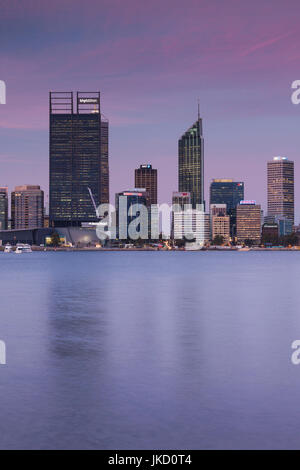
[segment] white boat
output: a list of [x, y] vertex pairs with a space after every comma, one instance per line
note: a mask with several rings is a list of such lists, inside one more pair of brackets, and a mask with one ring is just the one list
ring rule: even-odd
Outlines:
[[4, 253], [11, 253], [12, 251], [12, 244], [11, 246], [8, 242], [8, 244], [6, 244], [4, 249]]
[[238, 251], [250, 251], [250, 247], [244, 246], [246, 247], [238, 248]]
[[203, 245], [197, 242], [192, 242], [190, 243], [185, 243], [185, 251], [198, 251], [203, 249]]
[[31, 246], [28, 244], [17, 243], [15, 252], [16, 254], [27, 253], [31, 253], [32, 251]]

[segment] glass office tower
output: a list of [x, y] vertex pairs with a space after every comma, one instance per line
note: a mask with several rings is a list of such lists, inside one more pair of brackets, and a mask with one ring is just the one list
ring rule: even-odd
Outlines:
[[178, 164], [179, 192], [190, 192], [191, 196], [191, 203], [193, 208], [196, 208], [196, 204], [204, 204], [204, 143], [202, 127], [202, 120], [198, 111], [198, 119], [181, 137], [178, 142]]
[[79, 226], [85, 222], [97, 222], [97, 217], [89, 194], [88, 187], [92, 191], [96, 204], [107, 203], [109, 199], [108, 135], [108, 121], [101, 115], [100, 104], [100, 93], [83, 92], [77, 92], [75, 103], [73, 97], [73, 92], [50, 92], [50, 173], [49, 196], [49, 213], [51, 226]]

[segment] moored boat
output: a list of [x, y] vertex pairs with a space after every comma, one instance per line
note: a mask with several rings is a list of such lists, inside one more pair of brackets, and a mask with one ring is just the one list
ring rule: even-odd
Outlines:
[[12, 251], [12, 244], [11, 246], [8, 242], [8, 244], [6, 244], [4, 249], [4, 253], [11, 253]]
[[31, 246], [28, 244], [17, 243], [15, 252], [16, 254], [27, 253], [31, 253], [32, 251]]

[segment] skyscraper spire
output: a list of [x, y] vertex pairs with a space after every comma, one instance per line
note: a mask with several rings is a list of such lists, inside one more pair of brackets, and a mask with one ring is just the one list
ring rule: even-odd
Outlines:
[[198, 121], [200, 118], [200, 100], [198, 97]]

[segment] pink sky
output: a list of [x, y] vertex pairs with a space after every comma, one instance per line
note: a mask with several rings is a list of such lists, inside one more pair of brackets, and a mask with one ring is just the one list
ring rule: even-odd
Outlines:
[[291, 104], [291, 83], [299, 78], [300, 36], [298, 25], [300, 5], [297, 1], [260, 1], [248, 2], [239, 0], [182, 2], [177, 0], [130, 1], [126, 0], [51, 1], [51, 5], [35, 0], [19, 1], [11, 0], [0, 7], [0, 79], [7, 83], [7, 105], [0, 105], [0, 185], [39, 184], [48, 192], [48, 90], [100, 90], [102, 94], [102, 109], [110, 122], [110, 148], [111, 194], [133, 186], [134, 167], [142, 163], [152, 163], [159, 171], [159, 200], [169, 202], [172, 191], [177, 189], [177, 140], [196, 118], [198, 97], [200, 98], [205, 140], [205, 187], [207, 195], [211, 177], [230, 177], [245, 181], [246, 197], [266, 204], [266, 161], [276, 155], [284, 155], [295, 161], [296, 203], [300, 196], [297, 178], [300, 141], [300, 107]]

